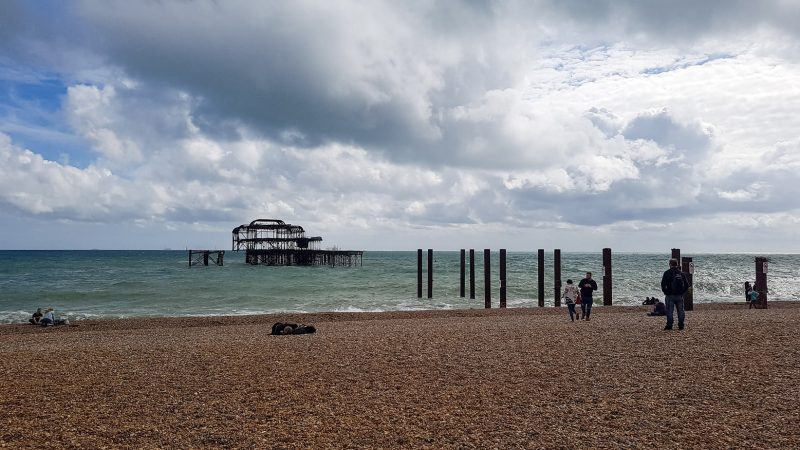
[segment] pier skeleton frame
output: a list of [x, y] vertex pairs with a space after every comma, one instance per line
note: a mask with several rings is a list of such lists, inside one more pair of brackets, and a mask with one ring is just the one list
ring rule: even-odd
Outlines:
[[245, 251], [245, 261], [249, 264], [261, 264], [277, 266], [308, 265], [349, 266], [362, 265], [363, 251], [341, 250], [336, 249], [328, 250], [319, 249], [322, 237], [306, 237], [304, 227], [288, 224], [281, 220], [273, 219], [257, 219], [247, 224], [238, 226], [232, 230], [232, 251]]

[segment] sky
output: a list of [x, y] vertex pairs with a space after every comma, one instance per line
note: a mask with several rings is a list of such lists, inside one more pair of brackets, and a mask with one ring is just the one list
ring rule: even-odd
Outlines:
[[323, 238], [323, 247], [372, 250], [506, 248], [510, 251], [560, 248], [566, 251], [670, 252], [800, 252], [800, 0], [751, 0], [307, 1], [8, 1], [0, 2], [0, 249], [230, 249], [232, 228], [259, 218], [283, 219]]

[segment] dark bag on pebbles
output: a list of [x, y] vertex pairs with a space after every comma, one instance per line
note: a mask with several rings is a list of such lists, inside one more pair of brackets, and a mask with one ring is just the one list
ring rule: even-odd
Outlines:
[[309, 334], [317, 332], [313, 325], [307, 325], [290, 323], [286, 323], [276, 322], [272, 327], [271, 335], [276, 335], [299, 334]]

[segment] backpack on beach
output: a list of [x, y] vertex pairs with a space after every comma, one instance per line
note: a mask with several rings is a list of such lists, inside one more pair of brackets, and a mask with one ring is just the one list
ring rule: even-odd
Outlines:
[[683, 295], [688, 289], [688, 285], [682, 272], [675, 270], [669, 285], [671, 295]]
[[308, 325], [291, 323], [284, 323], [278, 322], [272, 325], [271, 335], [303, 334], [311, 334], [316, 332], [316, 328], [312, 325]]

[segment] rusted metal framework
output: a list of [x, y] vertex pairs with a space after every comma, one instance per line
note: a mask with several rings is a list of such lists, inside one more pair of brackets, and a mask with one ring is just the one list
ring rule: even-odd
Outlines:
[[209, 266], [209, 261], [218, 266], [222, 266], [224, 261], [224, 251], [216, 250], [188, 250], [189, 266], [200, 265]]
[[321, 237], [306, 237], [304, 227], [288, 224], [281, 220], [271, 219], [256, 219], [248, 224], [240, 225], [232, 230], [232, 251], [245, 251], [245, 261], [249, 264], [284, 265], [312, 265], [353, 266], [362, 264], [362, 251], [338, 250], [320, 250]]

